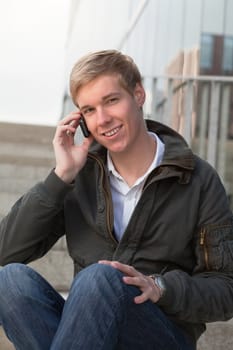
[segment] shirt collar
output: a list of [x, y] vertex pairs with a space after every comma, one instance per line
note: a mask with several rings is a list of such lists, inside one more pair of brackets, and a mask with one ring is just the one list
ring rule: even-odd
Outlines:
[[[140, 177], [136, 182], [134, 185], [138, 184], [139, 183], [144, 180], [145, 177], [155, 168], [160, 165], [161, 162], [163, 158], [165, 146], [164, 144], [157, 135], [158, 134], [148, 131], [148, 135], [149, 134], [153, 137], [154, 137], [156, 144], [157, 142], [157, 147], [155, 156], [151, 164], [145, 174]], [[124, 180], [120, 174], [119, 174], [115, 168], [110, 155], [109, 151], [107, 151], [107, 167], [110, 174], [111, 174], [122, 181], [124, 181]]]

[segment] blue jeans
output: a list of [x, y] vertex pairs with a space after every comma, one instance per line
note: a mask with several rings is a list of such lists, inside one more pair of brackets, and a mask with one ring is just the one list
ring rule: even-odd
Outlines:
[[0, 323], [3, 327], [7, 336], [14, 345], [17, 350], [106, 350], [137, 350], [141, 349], [146, 350], [154, 349], [161, 350], [191, 350], [196, 349], [187, 336], [166, 317], [159, 307], [149, 301], [139, 305], [134, 304], [133, 298], [141, 292], [137, 288], [125, 285], [122, 281], [122, 273], [108, 265], [94, 264], [80, 272], [74, 279], [68, 297], [66, 301], [36, 272], [26, 265], [13, 263], [6, 266], [0, 270]]

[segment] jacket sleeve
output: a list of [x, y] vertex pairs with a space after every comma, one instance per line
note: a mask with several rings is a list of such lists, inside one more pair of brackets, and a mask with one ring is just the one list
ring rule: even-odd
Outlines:
[[193, 251], [195, 259], [195, 265], [191, 274], [180, 270], [175, 270], [165, 273], [164, 278], [167, 285], [167, 291], [164, 297], [159, 301], [159, 305], [169, 314], [183, 321], [195, 323], [203, 323], [227, 320], [233, 317], [233, 219], [226, 194], [223, 186], [216, 172], [208, 165], [207, 170], [199, 180], [201, 184], [201, 191], [197, 229], [194, 234], [193, 247]]
[[27, 263], [43, 256], [64, 233], [64, 220], [63, 205], [65, 196], [74, 186], [63, 183], [53, 172], [51, 172], [45, 181], [36, 185], [15, 203], [8, 215], [4, 218], [0, 224], [0, 265], [4, 265], [9, 263], [16, 262]]

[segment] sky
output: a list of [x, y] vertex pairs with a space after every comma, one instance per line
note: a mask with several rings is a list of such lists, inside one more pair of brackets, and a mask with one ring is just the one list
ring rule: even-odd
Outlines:
[[33, 124], [55, 125], [60, 117], [61, 113], [65, 82], [66, 48], [66, 44], [70, 11], [70, 0], [0, 0], [0, 121]]

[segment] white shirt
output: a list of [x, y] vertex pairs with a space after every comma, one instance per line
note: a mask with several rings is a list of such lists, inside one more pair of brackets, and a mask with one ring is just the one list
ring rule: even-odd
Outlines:
[[110, 179], [110, 183], [113, 203], [114, 217], [114, 228], [116, 237], [118, 241], [121, 239], [124, 232], [127, 226], [133, 211], [136, 205], [140, 198], [142, 192], [143, 186], [149, 173], [158, 166], [159, 166], [162, 160], [164, 153], [165, 148], [164, 144], [155, 133], [147, 132], [154, 137], [157, 144], [157, 148], [155, 156], [151, 164], [145, 174], [138, 178], [132, 187], [127, 184], [122, 177], [116, 170], [114, 166], [108, 151], [107, 158], [107, 166], [109, 171]]

